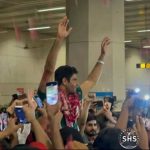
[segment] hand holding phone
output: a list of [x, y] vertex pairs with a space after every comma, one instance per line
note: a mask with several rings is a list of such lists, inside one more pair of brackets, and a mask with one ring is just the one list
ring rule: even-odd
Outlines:
[[96, 94], [93, 92], [89, 92], [88, 95], [88, 97], [92, 99], [96, 99]]
[[47, 103], [50, 105], [55, 105], [58, 101], [58, 86], [57, 82], [53, 81], [55, 82], [50, 82], [46, 84], [46, 91]]
[[26, 120], [25, 114], [23, 110], [23, 106], [15, 106], [15, 113], [17, 117], [18, 121], [20, 124], [24, 124], [28, 123], [27, 118]]
[[43, 104], [42, 101], [39, 96], [35, 95], [37, 96], [34, 96], [33, 98], [36, 102], [38, 107], [41, 108], [43, 108]]
[[93, 107], [97, 109], [101, 109], [103, 106], [103, 101], [101, 100], [96, 100], [98, 101], [93, 101], [92, 104]]
[[143, 118], [143, 122], [145, 126], [145, 127], [149, 132], [150, 130], [150, 119], [148, 118]]
[[128, 98], [137, 97], [139, 93], [135, 92], [136, 91], [132, 89], [128, 89], [126, 92], [126, 97]]
[[101, 100], [96, 101], [92, 102], [98, 107], [103, 107], [103, 101]]
[[105, 106], [103, 106], [105, 111], [110, 111], [111, 107], [111, 103], [109, 102], [105, 102], [104, 105]]

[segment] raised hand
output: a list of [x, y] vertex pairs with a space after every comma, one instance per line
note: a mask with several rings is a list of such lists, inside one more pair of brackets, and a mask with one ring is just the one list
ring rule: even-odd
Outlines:
[[59, 100], [55, 105], [51, 105], [47, 104], [46, 106], [48, 117], [53, 118], [56, 114], [56, 113], [60, 111], [61, 107], [61, 103]]
[[134, 126], [134, 129], [137, 133], [139, 137], [139, 147], [144, 150], [149, 149], [148, 142], [148, 136], [145, 128], [144, 123], [141, 117], [137, 116], [136, 117], [136, 126]]
[[34, 94], [34, 90], [28, 90], [28, 102], [30, 107], [33, 107], [31, 108], [35, 110], [37, 108], [37, 104], [33, 98]]
[[35, 110], [31, 107], [26, 105], [22, 107], [24, 108], [23, 109], [26, 117], [29, 123], [30, 121], [32, 124], [32, 121], [36, 120], [35, 115]]
[[61, 111], [59, 111], [55, 114], [54, 119], [56, 124], [59, 125], [61, 122], [63, 115]]
[[108, 47], [110, 43], [110, 39], [107, 37], [105, 37], [102, 42], [101, 45], [101, 55], [105, 55]]
[[[18, 100], [14, 100], [11, 104], [9, 107], [8, 105], [7, 112], [12, 115], [14, 113], [14, 109], [16, 105], [20, 105], [21, 106], [22, 105], [22, 101]], [[25, 101], [25, 100], [24, 99], [24, 101]]]
[[128, 97], [128, 95], [123, 103], [122, 108], [123, 110], [124, 108], [127, 109], [131, 109], [133, 106], [135, 100], [134, 96]]
[[60, 22], [58, 26], [58, 30], [57, 35], [58, 38], [63, 39], [67, 37], [71, 32], [72, 28], [71, 27], [68, 29], [67, 29], [69, 21], [66, 15]]
[[46, 105], [47, 104], [43, 103], [43, 107], [41, 108], [36, 109], [42, 114], [42, 116], [47, 118], [47, 116]]
[[87, 104], [91, 103], [89, 104], [96, 102], [96, 94], [94, 93], [90, 93], [89, 92], [88, 97], [85, 98], [84, 103], [89, 103]]
[[16, 123], [17, 119], [15, 118], [9, 118], [8, 121], [8, 127], [6, 129], [9, 134], [13, 134], [15, 132], [20, 128], [21, 128], [22, 125], [20, 124], [16, 125]]

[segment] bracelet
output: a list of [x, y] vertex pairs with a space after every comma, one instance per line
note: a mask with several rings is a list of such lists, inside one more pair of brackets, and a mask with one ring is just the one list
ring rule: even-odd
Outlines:
[[102, 64], [104, 64], [104, 61], [100, 60], [98, 60], [97, 63]]

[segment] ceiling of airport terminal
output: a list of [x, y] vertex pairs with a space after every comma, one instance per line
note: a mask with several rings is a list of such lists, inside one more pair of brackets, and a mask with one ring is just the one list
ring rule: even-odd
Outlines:
[[143, 43], [148, 44], [146, 45], [150, 44], [150, 32], [138, 32], [139, 31], [144, 30], [148, 30], [150, 31], [150, 0], [125, 0], [125, 40], [131, 42], [126, 43], [126, 46], [129, 47], [134, 47], [139, 49], [140, 48], [143, 46]]
[[[66, 7], [65, 9], [66, 1], [64, 0], [0, 0], [0, 32], [3, 31], [8, 30], [6, 31], [13, 30], [17, 27], [18, 28], [22, 31], [27, 31], [28, 28], [39, 27], [51, 27], [48, 29], [42, 30], [38, 30], [38, 32], [48, 34], [53, 35], [56, 33], [57, 25], [60, 20], [66, 13]], [[60, 8], [60, 10], [58, 10], [38, 12], [39, 10], [48, 9], [50, 8]]]
[[[46, 34], [49, 36], [53, 37], [56, 33], [57, 25], [60, 19], [64, 16], [65, 16], [66, 12], [65, 5], [66, 7], [66, 0], [0, 0], [0, 33], [4, 31], [14, 30], [19, 28], [20, 30], [24, 31], [28, 31], [27, 29], [30, 27], [51, 27], [51, 28], [43, 30], [38, 30], [39, 33]], [[140, 48], [141, 46], [141, 41], [150, 38], [150, 32], [138, 32], [136, 31], [142, 30], [146, 30], [150, 29], [150, 0], [125, 0], [125, 40], [128, 41], [133, 41], [125, 44], [127, 45], [125, 46]], [[52, 11], [38, 12], [38, 10], [48, 9], [50, 8], [62, 8], [59, 10]]]

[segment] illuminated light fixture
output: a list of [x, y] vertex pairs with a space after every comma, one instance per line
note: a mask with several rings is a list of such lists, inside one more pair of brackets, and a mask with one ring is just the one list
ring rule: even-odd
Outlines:
[[150, 45], [146, 45], [148, 46], [143, 46], [143, 48], [150, 48]]
[[37, 12], [42, 12], [51, 11], [64, 10], [67, 8], [65, 7], [53, 7], [55, 8], [43, 9], [37, 10]]
[[40, 27], [30, 28], [26, 29], [30, 31], [35, 30], [40, 30], [52, 28], [49, 26], [45, 26], [47, 27]]
[[140, 30], [136, 32], [150, 32], [150, 29], [146, 29], [148, 30]]
[[123, 42], [128, 43], [133, 42], [130, 40], [128, 40]]
[[126, 0], [124, 1], [130, 2], [131, 1], [135, 1], [133, 0]]
[[8, 33], [8, 31], [4, 30], [5, 31], [0, 31], [0, 33]]
[[139, 93], [140, 92], [140, 88], [136, 88], [134, 89], [135, 93]]
[[141, 0], [124, 0], [128, 2], [135, 1], [143, 1]]
[[144, 100], [149, 100], [150, 98], [150, 96], [149, 95], [145, 95], [144, 98]]

